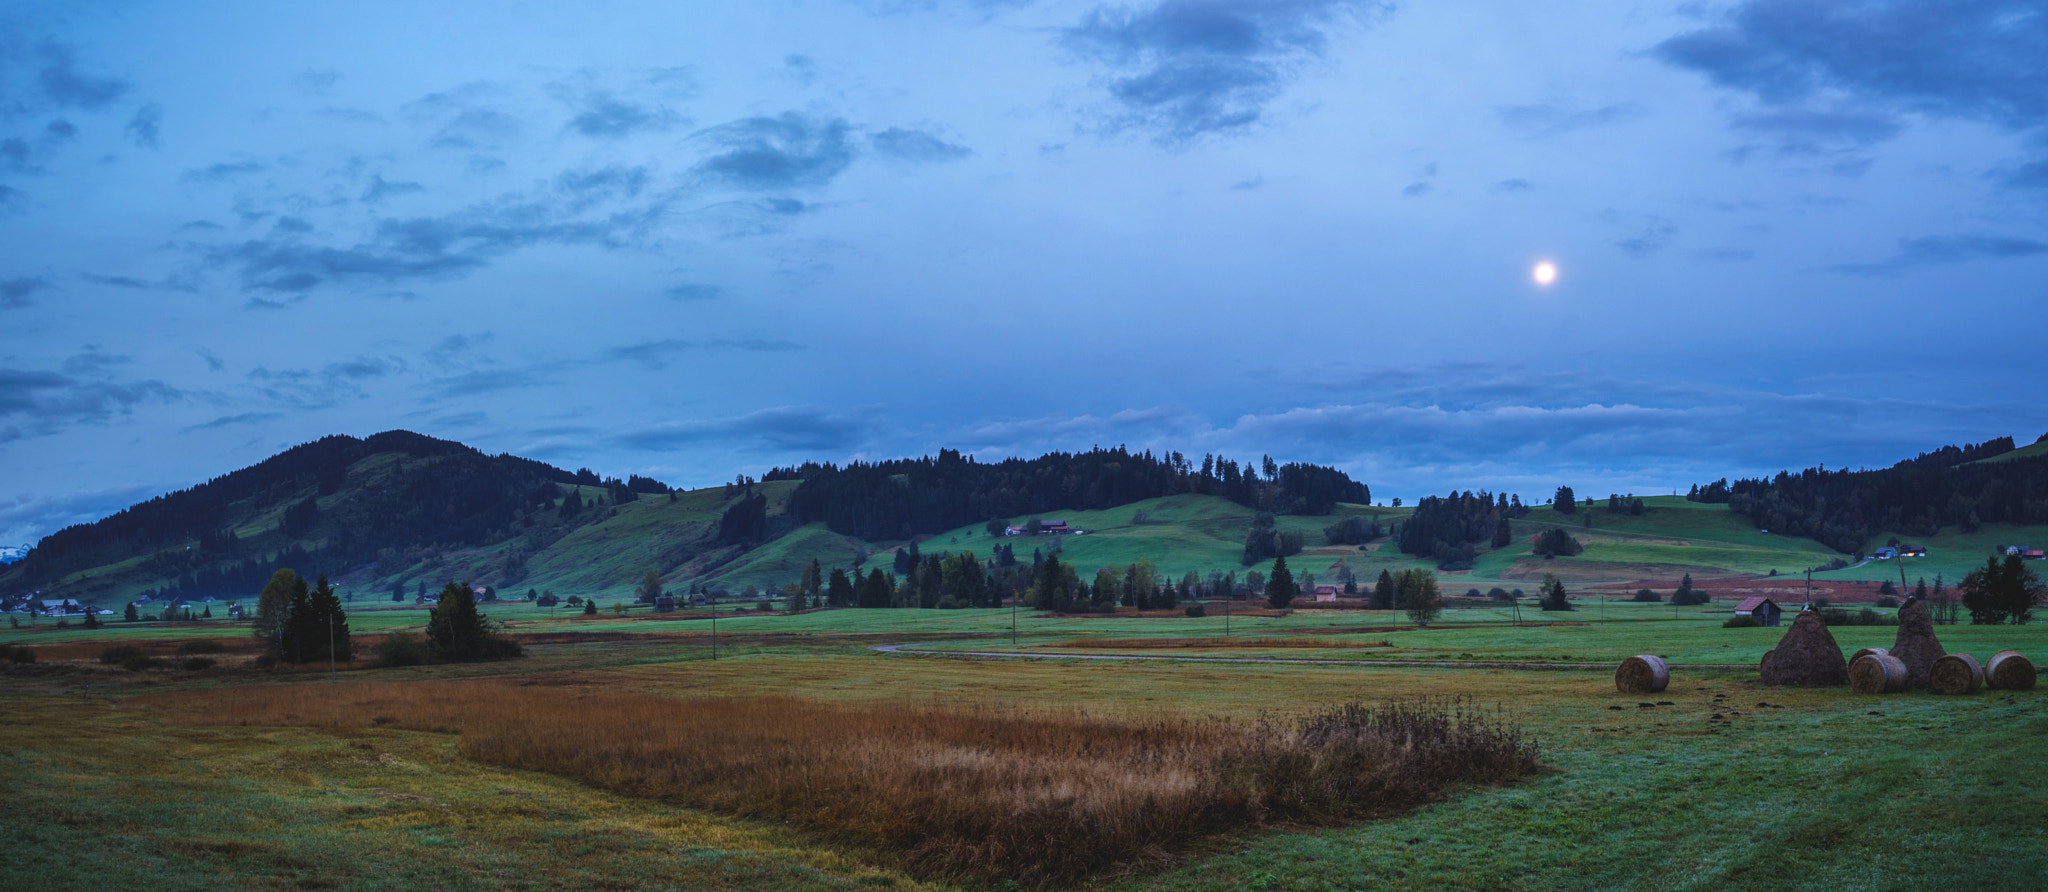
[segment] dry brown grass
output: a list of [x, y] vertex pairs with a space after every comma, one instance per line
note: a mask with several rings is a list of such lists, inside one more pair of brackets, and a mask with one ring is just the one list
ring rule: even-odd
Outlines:
[[927, 877], [1043, 886], [1069, 884], [1122, 864], [1155, 859], [1205, 838], [1271, 822], [1332, 823], [1405, 808], [1439, 798], [1449, 785], [1507, 783], [1536, 767], [1537, 747], [1515, 727], [1459, 701], [1417, 701], [1370, 708], [1356, 704], [1285, 719], [1109, 718], [1081, 711], [888, 703], [841, 705], [794, 699], [678, 699], [478, 681], [249, 688], [158, 695], [138, 702], [197, 724], [307, 725], [343, 729], [370, 725], [461, 734], [460, 752], [482, 762], [571, 776], [600, 787], [734, 814], [789, 822]]
[[1317, 649], [1349, 649], [1394, 647], [1388, 640], [1362, 641], [1327, 638], [1269, 637], [1184, 637], [1177, 638], [1097, 639], [1078, 639], [1040, 646], [1045, 648], [1130, 649], [1201, 649], [1220, 648], [1243, 649], [1294, 648]]

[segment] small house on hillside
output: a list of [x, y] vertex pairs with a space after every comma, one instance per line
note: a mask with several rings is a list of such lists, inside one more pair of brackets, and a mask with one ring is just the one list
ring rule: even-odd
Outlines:
[[1742, 601], [1733, 609], [1736, 616], [1747, 616], [1757, 621], [1760, 625], [1775, 627], [1781, 624], [1782, 609], [1773, 601], [1766, 597], [1752, 597]]
[[1065, 521], [1041, 521], [1041, 532], [1049, 534], [1065, 534], [1071, 531]]
[[674, 597], [670, 595], [665, 594], [657, 597], [654, 604], [657, 613], [669, 613], [675, 610], [676, 602]]
[[1876, 548], [1871, 557], [1876, 560], [1889, 560], [1898, 557], [1898, 549], [1890, 546]]
[[1927, 551], [1924, 546], [1904, 545], [1900, 547], [1902, 555], [1906, 557], [1926, 557]]
[[45, 599], [35, 602], [35, 606], [41, 614], [51, 616], [62, 616], [74, 613], [85, 613], [85, 607], [74, 599], [65, 598], [63, 599]]
[[1312, 593], [1315, 602], [1334, 602], [1338, 599], [1339, 590], [1336, 586], [1320, 585], [1315, 587]]

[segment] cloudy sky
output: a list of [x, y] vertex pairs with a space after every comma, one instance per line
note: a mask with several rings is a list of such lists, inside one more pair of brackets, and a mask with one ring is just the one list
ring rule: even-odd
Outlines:
[[[1335, 463], [1389, 498], [1464, 488], [1653, 492], [1788, 467], [1878, 465], [1946, 443], [2047, 432], [2048, 224], [2048, 4], [2037, 2], [1358, 2], [1311, 0], [437, 3], [11, 2], [0, 11], [0, 544], [25, 541], [325, 435], [402, 428], [596, 471], [701, 486], [797, 461], [909, 456], [948, 446], [989, 457], [1111, 445]], [[1530, 275], [1546, 259], [1560, 274], [1547, 288]]]

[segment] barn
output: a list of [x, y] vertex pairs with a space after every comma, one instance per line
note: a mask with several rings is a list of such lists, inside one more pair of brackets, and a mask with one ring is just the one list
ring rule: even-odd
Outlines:
[[1749, 616], [1763, 626], [1779, 626], [1782, 609], [1773, 601], [1766, 597], [1752, 597], [1742, 601], [1733, 609], [1736, 616]]

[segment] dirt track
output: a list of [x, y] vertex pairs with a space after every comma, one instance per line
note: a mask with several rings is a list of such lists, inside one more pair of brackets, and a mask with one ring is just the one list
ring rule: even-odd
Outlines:
[[[1380, 660], [1360, 660], [1297, 658], [1221, 657], [1114, 654], [989, 652], [962, 651], [903, 650], [909, 643], [871, 646], [871, 650], [889, 654], [974, 659], [1025, 659], [1052, 660], [1067, 659], [1220, 663], [1340, 665], [1346, 666], [1514, 670], [1529, 671], [1611, 671], [1619, 664], [1549, 662]], [[1747, 664], [1688, 664], [1685, 668], [1726, 669], [1754, 668]]]

